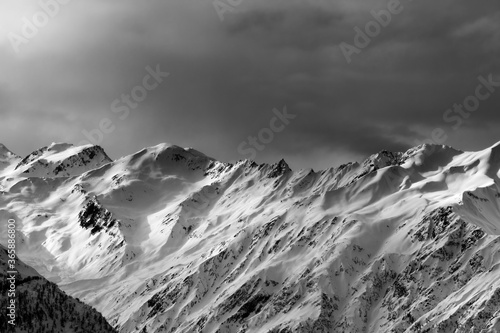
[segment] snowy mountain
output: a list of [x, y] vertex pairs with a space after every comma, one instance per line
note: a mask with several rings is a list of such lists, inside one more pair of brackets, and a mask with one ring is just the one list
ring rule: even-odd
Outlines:
[[24, 176], [39, 177], [60, 177], [78, 175], [87, 170], [97, 168], [111, 161], [101, 147], [89, 145], [79, 147], [75, 147], [69, 144], [60, 144], [54, 143], [49, 146], [44, 147], [32, 153], [26, 157], [16, 165], [15, 170]]
[[[232, 164], [217, 161], [195, 150], [162, 144], [113, 161], [97, 146], [76, 147], [64, 144], [53, 144], [20, 159], [2, 146], [0, 174], [0, 221], [14, 216], [18, 222], [19, 257], [67, 293], [96, 308], [119, 332], [239, 332], [498, 332], [500, 326], [500, 143], [480, 152], [463, 152], [446, 146], [424, 145], [399, 153], [383, 151], [360, 163], [352, 163], [317, 172], [310, 170], [292, 171], [283, 159], [275, 164], [259, 164], [247, 160]], [[6, 231], [0, 230], [0, 244], [6, 244]]]

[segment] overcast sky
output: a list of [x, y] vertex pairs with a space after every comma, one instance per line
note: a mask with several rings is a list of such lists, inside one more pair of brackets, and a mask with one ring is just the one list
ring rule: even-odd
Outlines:
[[[43, 9], [38, 1], [3, 0], [0, 5], [0, 141], [20, 156], [53, 142], [78, 143], [86, 139], [82, 131], [97, 130], [103, 121], [106, 130], [100, 143], [112, 158], [116, 158], [162, 142], [192, 147], [223, 161], [254, 157], [259, 162], [273, 162], [283, 158], [294, 168], [324, 169], [383, 150], [402, 151], [432, 137], [432, 131], [448, 145], [470, 150], [484, 148], [500, 140], [500, 84], [485, 86], [477, 77], [482, 76], [485, 81], [500, 82], [500, 3], [496, 0], [412, 0], [391, 1], [367, 0], [221, 0], [217, 3], [218, 12], [211, 0], [114, 1], [74, 0], [61, 5], [45, 26]], [[379, 12], [390, 7], [394, 12], [385, 27], [371, 24], [370, 42], [349, 55], [349, 64], [339, 44], [355, 46], [356, 27], [365, 32], [367, 22], [374, 21], [372, 11]], [[121, 94], [144, 93], [144, 79], [158, 68], [169, 76], [159, 77], [160, 85], [151, 77], [145, 81], [151, 89], [140, 103], [125, 104]], [[273, 108], [283, 112], [285, 105], [290, 118], [283, 127]], [[467, 100], [471, 112], [445, 111]], [[260, 151], [253, 155], [249, 136], [256, 136]], [[26, 26], [38, 24], [37, 32]], [[467, 96], [479, 94], [481, 99]]]

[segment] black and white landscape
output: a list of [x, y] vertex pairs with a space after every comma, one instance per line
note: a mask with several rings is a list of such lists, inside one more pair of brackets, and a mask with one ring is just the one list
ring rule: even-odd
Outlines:
[[0, 333], [500, 333], [500, 3], [496, 0], [116, 0], [3, 0], [0, 9]]

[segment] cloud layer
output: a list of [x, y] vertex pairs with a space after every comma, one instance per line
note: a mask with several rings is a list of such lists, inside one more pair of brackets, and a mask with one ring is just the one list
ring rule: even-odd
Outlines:
[[[465, 149], [478, 149], [498, 141], [500, 90], [493, 92], [456, 130], [442, 118], [446, 111], [475, 93], [479, 76], [488, 77], [491, 73], [494, 82], [500, 82], [500, 7], [496, 1], [472, 2], [464, 0], [434, 2], [427, 0], [400, 0], [401, 10], [359, 54], [354, 54], [349, 65], [338, 45], [344, 42], [354, 45], [355, 27], [364, 30], [366, 24], [374, 19], [371, 13], [387, 9], [388, 1], [344, 0], [243, 1], [224, 13], [222, 22], [211, 1], [150, 1], [146, 4], [130, 0], [116, 2], [90, 0], [60, 4], [59, 12], [16, 53], [9, 38], [13, 33], [22, 36], [23, 18], [30, 20], [43, 9], [37, 1], [25, 1], [23, 6], [12, 0], [1, 4], [0, 59], [3, 74], [0, 80], [0, 141], [21, 155], [54, 141], [79, 142], [85, 138], [81, 131], [96, 129], [103, 118], [111, 119], [115, 130], [104, 135], [101, 144], [111, 156], [118, 157], [161, 142], [190, 146], [222, 160], [236, 160], [249, 157], [238, 152], [238, 145], [268, 126], [275, 108], [282, 110], [284, 106], [297, 117], [256, 155], [257, 162], [275, 161], [283, 157], [295, 168], [325, 168], [384, 149], [402, 150], [430, 137], [434, 128], [441, 128], [449, 136], [445, 143]], [[158, 65], [171, 75], [122, 120], [112, 109], [112, 102], [142, 84], [148, 66], [154, 68]], [[227, 4], [239, 2], [221, 0]]]

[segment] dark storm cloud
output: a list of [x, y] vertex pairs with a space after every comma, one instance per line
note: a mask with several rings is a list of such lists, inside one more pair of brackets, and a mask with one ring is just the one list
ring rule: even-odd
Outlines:
[[[495, 1], [401, 1], [404, 8], [348, 65], [339, 47], [342, 42], [353, 44], [356, 26], [361, 28], [373, 18], [369, 11], [387, 9], [387, 1], [334, 1], [309, 0], [242, 1], [235, 12], [226, 12], [222, 23], [210, 1], [152, 1], [147, 4], [127, 0], [118, 2], [71, 2], [27, 45], [22, 45], [20, 54], [14, 53], [7, 39], [0, 37], [0, 61], [4, 75], [0, 80], [0, 141], [22, 154], [54, 141], [80, 142], [83, 138], [82, 131], [98, 128], [100, 120], [108, 117], [116, 128], [112, 133], [104, 135], [103, 146], [114, 157], [134, 152], [142, 147], [164, 142], [193, 147], [222, 160], [247, 158], [238, 152], [238, 145], [268, 126], [273, 116], [273, 108], [281, 109], [285, 106], [297, 117], [258, 154], [257, 161], [275, 161], [284, 156], [295, 167], [324, 168], [385, 149], [400, 151], [429, 136], [436, 126], [445, 129], [449, 135], [448, 144], [470, 149], [479, 149], [497, 141], [495, 126], [499, 121], [500, 89], [488, 99], [455, 131], [443, 119], [444, 111], [474, 93], [480, 75], [487, 77], [491, 72], [499, 82], [500, 8]], [[123, 120], [111, 111], [113, 101], [140, 84], [147, 73], [146, 66], [156, 67], [172, 74]], [[23, 15], [28, 17], [38, 9], [34, 0], [32, 7], [10, 8], [4, 31], [19, 31]]]

